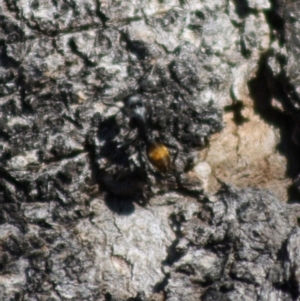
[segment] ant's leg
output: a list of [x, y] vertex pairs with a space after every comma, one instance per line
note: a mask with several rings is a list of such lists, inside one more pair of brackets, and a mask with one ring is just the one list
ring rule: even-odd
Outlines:
[[141, 77], [137, 79], [136, 84], [134, 88], [135, 92], [137, 89], [137, 87], [140, 87], [142, 82], [144, 81], [142, 80], [144, 80], [150, 76], [151, 78], [153, 71], [153, 66], [152, 66], [148, 68], [147, 69], [144, 73], [143, 73]]
[[118, 107], [120, 110], [122, 107], [122, 105], [117, 105], [117, 103], [112, 101], [112, 102], [107, 101], [102, 98], [101, 102], [105, 105], [109, 107]]
[[147, 162], [148, 162], [144, 155], [145, 155], [145, 151], [143, 146], [143, 142], [139, 140], [138, 143], [138, 158], [141, 165], [141, 168], [146, 172], [148, 170], [147, 167]]
[[121, 150], [122, 149], [126, 149], [130, 146], [136, 143], [137, 139], [137, 138], [132, 139], [128, 139], [129, 134], [127, 134], [124, 139], [126, 142], [123, 143], [117, 146], [117, 149]]
[[164, 145], [170, 149], [173, 149], [175, 152], [173, 158], [171, 162], [171, 168], [174, 168], [176, 160], [178, 156], [179, 152], [179, 148], [175, 145], [170, 144], [166, 144]]
[[173, 158], [172, 163], [171, 163], [173, 167], [175, 164], [175, 162], [178, 156], [179, 152], [179, 151], [178, 147], [176, 147], [175, 154]]
[[116, 116], [115, 117], [121, 112], [123, 107], [121, 106], [123, 105], [117, 105], [117, 103], [111, 102], [106, 102], [106, 101], [102, 99], [102, 103], [107, 107], [107, 113], [112, 116]]

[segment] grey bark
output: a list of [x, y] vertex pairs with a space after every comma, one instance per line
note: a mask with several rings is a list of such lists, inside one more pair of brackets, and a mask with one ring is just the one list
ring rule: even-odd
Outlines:
[[[253, 188], [237, 189], [228, 181], [220, 180], [221, 189], [214, 195], [208, 194], [197, 174], [197, 151], [209, 147], [209, 138], [223, 129], [223, 110], [232, 111], [237, 126], [247, 122], [241, 113], [244, 98], [251, 97], [256, 114], [280, 131], [281, 136], [278, 148], [287, 159], [287, 176], [294, 182], [290, 189], [290, 199], [299, 197], [299, 68], [297, 62], [299, 51], [298, 23], [299, 5], [295, 2], [259, 0], [239, 1], [45, 1], [41, 0], [27, 1], [0, 0], [0, 300], [98, 300], [190, 300], [299, 300], [300, 292], [299, 248], [300, 236], [298, 225], [300, 205], [283, 203], [269, 191]], [[132, 94], [140, 95], [148, 112], [147, 121], [151, 137], [168, 146], [173, 163], [168, 174], [160, 174], [149, 162], [145, 142], [141, 138], [123, 101]], [[280, 110], [272, 104], [272, 98], [280, 102]]]

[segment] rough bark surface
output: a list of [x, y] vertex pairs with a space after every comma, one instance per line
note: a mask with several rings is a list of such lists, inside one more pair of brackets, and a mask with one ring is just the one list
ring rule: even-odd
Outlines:
[[[298, 226], [300, 186], [299, 129], [300, 84], [299, 79], [299, 23], [300, 5], [296, 2], [279, 0], [217, 1], [162, 1], [38, 0], [30, 1], [0, 0], [0, 300], [61, 301], [69, 300], [112, 301], [137, 300], [168, 301], [217, 300], [300, 300], [300, 232]], [[172, 165], [168, 173], [161, 173], [148, 161], [146, 140], [142, 138], [125, 102], [132, 94], [140, 95], [147, 114], [148, 136], [169, 148]]]

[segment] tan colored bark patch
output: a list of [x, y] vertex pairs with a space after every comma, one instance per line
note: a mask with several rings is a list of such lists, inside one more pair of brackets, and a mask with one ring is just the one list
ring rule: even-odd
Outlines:
[[286, 177], [286, 158], [280, 154], [276, 149], [280, 137], [278, 130], [266, 123], [254, 112], [252, 107], [249, 105], [242, 110], [242, 115], [249, 120], [240, 125], [236, 125], [233, 119], [233, 113], [224, 113], [224, 128], [222, 132], [212, 136], [209, 148], [200, 152], [200, 164], [207, 163], [211, 169], [211, 173], [207, 177], [207, 171], [202, 180], [208, 193], [215, 193], [220, 187], [219, 179], [222, 182], [233, 184], [240, 188], [252, 187], [269, 189], [283, 201], [287, 201], [287, 189], [292, 181]]

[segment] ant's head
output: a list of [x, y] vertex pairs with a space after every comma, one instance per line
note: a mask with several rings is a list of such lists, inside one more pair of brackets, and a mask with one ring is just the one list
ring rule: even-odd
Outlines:
[[146, 123], [147, 115], [147, 111], [145, 106], [140, 95], [134, 94], [136, 95], [131, 95], [126, 98], [124, 102], [127, 109], [131, 117], [136, 120], [140, 123]]

